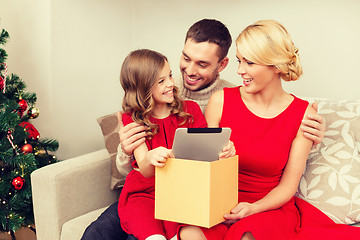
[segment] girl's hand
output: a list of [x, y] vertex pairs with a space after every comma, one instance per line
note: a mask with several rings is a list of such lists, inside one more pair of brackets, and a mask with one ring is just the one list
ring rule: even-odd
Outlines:
[[236, 150], [234, 146], [234, 143], [231, 141], [229, 141], [227, 145], [223, 148], [222, 153], [219, 154], [219, 159], [222, 159], [234, 156], [236, 154]]
[[224, 217], [227, 220], [223, 222], [226, 224], [232, 224], [236, 222], [241, 219], [254, 214], [257, 213], [258, 213], [258, 211], [255, 204], [253, 204], [245, 202], [240, 202], [236, 207], [231, 210], [230, 214], [225, 214]]
[[147, 159], [148, 159], [150, 164], [156, 167], [164, 167], [166, 162], [167, 158], [171, 157], [175, 157], [174, 156], [171, 149], [168, 149], [163, 147], [159, 147], [152, 150], [150, 150], [147, 154]]

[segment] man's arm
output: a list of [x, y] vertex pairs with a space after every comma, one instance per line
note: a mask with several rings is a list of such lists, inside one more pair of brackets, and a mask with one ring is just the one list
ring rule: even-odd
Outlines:
[[119, 132], [120, 140], [116, 157], [116, 166], [118, 170], [122, 175], [126, 176], [132, 169], [131, 163], [134, 161], [133, 152], [138, 146], [145, 142], [145, 137], [146, 135], [144, 131], [145, 127], [138, 124], [134, 122], [124, 126], [122, 119], [122, 115], [119, 111], [117, 115], [120, 128]]
[[[317, 145], [322, 142], [323, 139], [325, 134], [325, 123], [324, 118], [320, 115], [316, 113], [317, 114], [311, 114], [307, 115], [307, 119], [303, 119], [301, 127], [302, 131], [303, 129], [304, 135], [305, 137], [313, 141], [313, 146]], [[312, 106], [316, 111], [318, 110], [318, 106], [316, 102], [315, 101], [312, 105]]]

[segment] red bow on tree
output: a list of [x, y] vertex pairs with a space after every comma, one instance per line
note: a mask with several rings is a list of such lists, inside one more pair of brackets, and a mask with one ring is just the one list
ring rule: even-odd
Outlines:
[[40, 135], [38, 131], [31, 123], [27, 122], [23, 122], [19, 124], [20, 126], [24, 128], [29, 135], [28, 134], [28, 139], [37, 140], [40, 138]]

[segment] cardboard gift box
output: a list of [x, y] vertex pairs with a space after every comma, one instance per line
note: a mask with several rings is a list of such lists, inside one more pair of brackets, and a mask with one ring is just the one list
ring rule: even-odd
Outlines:
[[205, 227], [209, 228], [226, 220], [222, 217], [238, 204], [238, 156], [214, 161], [202, 161], [181, 159], [169, 158], [163, 168], [156, 168], [155, 173], [155, 218], [159, 219], [199, 226]]

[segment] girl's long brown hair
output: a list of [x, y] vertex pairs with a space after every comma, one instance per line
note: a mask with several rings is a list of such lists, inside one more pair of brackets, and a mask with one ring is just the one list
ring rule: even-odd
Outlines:
[[[131, 112], [133, 121], [147, 126], [147, 133], [150, 140], [158, 131], [158, 125], [150, 122], [149, 117], [155, 104], [152, 97], [152, 88], [158, 80], [159, 74], [165, 64], [165, 61], [168, 61], [166, 57], [158, 52], [146, 49], [140, 49], [132, 52], [126, 57], [121, 68], [120, 81], [125, 93], [122, 104], [122, 107], [125, 112]], [[174, 86], [174, 101], [169, 105], [172, 107], [171, 114], [175, 114], [182, 119], [181, 125], [193, 117], [188, 113], [184, 112], [183, 107], [183, 103], [179, 96], [179, 92], [178, 88]]]

